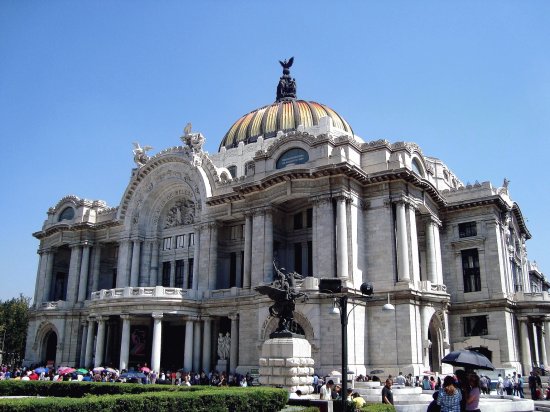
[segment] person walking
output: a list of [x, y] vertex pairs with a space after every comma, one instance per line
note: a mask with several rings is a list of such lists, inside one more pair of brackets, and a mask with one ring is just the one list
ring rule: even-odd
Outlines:
[[439, 395], [437, 399], [437, 404], [441, 406], [441, 412], [461, 412], [461, 405], [462, 395], [460, 390], [455, 386], [455, 382], [453, 376], [446, 376], [443, 382], [443, 388], [439, 390]]
[[385, 385], [382, 390], [382, 403], [387, 404], [394, 404], [393, 397], [393, 393], [391, 389], [392, 385], [392, 380], [390, 379], [386, 379], [385, 384]]

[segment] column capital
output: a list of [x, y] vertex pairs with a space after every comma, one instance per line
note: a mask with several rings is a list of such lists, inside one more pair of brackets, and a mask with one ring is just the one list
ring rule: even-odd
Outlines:
[[131, 317], [131, 315], [129, 314], [121, 314], [120, 317], [122, 320], [129, 320]]
[[107, 316], [103, 316], [99, 315], [101, 316], [96, 316], [95, 319], [98, 323], [104, 323], [110, 318]]
[[354, 201], [353, 200], [350, 194], [346, 192], [342, 192], [332, 196], [332, 199], [336, 200], [338, 202], [352, 203]]
[[440, 229], [442, 226], [442, 222], [438, 217], [431, 214], [425, 214], [427, 215], [423, 215], [424, 222], [427, 224], [434, 224], [438, 226]]
[[332, 199], [331, 199], [330, 195], [322, 195], [318, 196], [314, 196], [309, 199], [310, 203], [311, 203], [315, 206], [318, 206], [324, 204], [330, 204]]
[[162, 319], [164, 316], [165, 315], [161, 312], [153, 312], [151, 316], [155, 319]]
[[195, 315], [186, 315], [184, 318], [188, 323], [189, 321], [194, 322], [199, 320], [199, 316]]
[[233, 313], [235, 314], [229, 314], [228, 317], [230, 320], [235, 321], [239, 319], [239, 314], [237, 313]]

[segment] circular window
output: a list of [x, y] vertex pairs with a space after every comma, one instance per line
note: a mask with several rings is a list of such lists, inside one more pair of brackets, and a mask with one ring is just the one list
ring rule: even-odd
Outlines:
[[72, 220], [74, 217], [74, 213], [75, 215], [74, 209], [71, 207], [67, 207], [60, 213], [58, 221], [60, 222], [64, 220]]

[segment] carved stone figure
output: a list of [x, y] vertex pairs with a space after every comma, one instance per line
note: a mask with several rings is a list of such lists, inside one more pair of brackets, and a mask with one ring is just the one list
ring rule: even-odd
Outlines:
[[145, 153], [153, 149], [153, 147], [147, 145], [143, 147], [140, 146], [139, 142], [133, 142], [134, 147], [133, 151], [134, 157], [134, 161], [138, 167], [141, 167], [146, 164], [149, 159], [149, 156]]
[[276, 278], [271, 284], [259, 286], [254, 289], [261, 294], [266, 295], [271, 299], [274, 300], [274, 304], [268, 308], [270, 315], [279, 318], [278, 329], [269, 337], [286, 336], [293, 335], [290, 329], [294, 318], [295, 303], [297, 299], [307, 300], [308, 296], [303, 292], [296, 292], [296, 283], [304, 277], [295, 272], [284, 273], [284, 268], [279, 269], [273, 262], [275, 270]]
[[217, 353], [220, 360], [225, 360], [229, 358], [230, 349], [231, 343], [231, 339], [230, 334], [228, 331], [227, 333], [224, 337], [223, 333], [219, 333], [218, 342]]
[[189, 199], [185, 199], [176, 202], [174, 206], [170, 208], [166, 216], [165, 221], [165, 228], [175, 227], [177, 226], [193, 224], [195, 219], [194, 220], [195, 210], [195, 203]]
[[181, 138], [182, 142], [186, 144], [187, 148], [191, 149], [195, 153], [201, 152], [205, 141], [204, 137], [200, 132], [192, 133], [192, 124], [188, 123], [184, 129], [184, 134]]

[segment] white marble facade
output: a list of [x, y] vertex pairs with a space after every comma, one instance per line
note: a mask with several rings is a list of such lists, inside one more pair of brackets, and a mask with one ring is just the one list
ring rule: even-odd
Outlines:
[[[342, 277], [353, 300], [364, 280], [374, 284], [374, 298], [366, 304], [359, 301], [348, 322], [349, 368], [359, 374], [373, 369], [418, 374], [428, 370], [442, 371], [441, 358], [450, 350], [469, 347], [482, 348], [498, 367], [515, 368], [525, 374], [533, 364], [547, 364], [550, 299], [541, 273], [527, 261], [525, 242], [531, 237], [518, 205], [509, 196], [507, 183], [498, 188], [488, 183], [465, 185], [440, 160], [425, 156], [416, 144], [381, 140], [368, 142], [336, 126], [329, 117], [320, 117], [315, 124], [277, 132], [276, 136], [237, 145], [210, 155], [202, 150], [203, 136], [188, 129], [182, 145], [164, 150], [151, 157], [141, 156], [119, 206], [67, 196], [51, 207], [42, 229], [33, 235], [40, 240], [40, 257], [25, 360], [29, 364], [53, 361], [58, 365], [83, 366], [112, 365], [123, 369], [145, 363], [154, 369], [210, 370], [216, 366], [218, 334], [230, 335], [228, 370], [242, 373], [258, 368], [261, 346], [278, 322], [268, 315], [269, 301], [255, 292], [253, 287], [272, 280], [273, 262], [308, 276], [302, 287], [310, 296], [309, 302], [297, 304], [296, 321], [310, 343], [316, 371], [324, 374], [341, 367], [340, 322], [328, 314], [333, 301], [318, 293], [318, 278]], [[389, 296], [396, 309], [393, 313], [380, 310]], [[298, 161], [280, 162], [291, 150], [298, 154]], [[538, 289], [532, 281], [534, 274], [543, 280]]]

